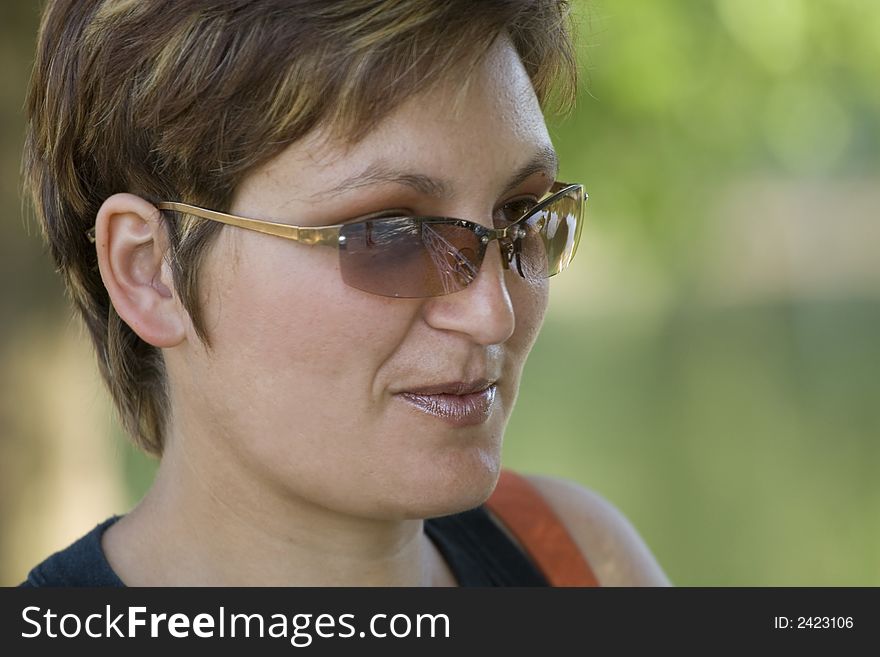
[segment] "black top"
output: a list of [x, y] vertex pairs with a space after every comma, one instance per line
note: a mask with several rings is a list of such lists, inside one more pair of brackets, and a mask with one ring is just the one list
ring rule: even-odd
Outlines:
[[[427, 519], [424, 524], [425, 532], [443, 556], [460, 586], [548, 586], [547, 580], [533, 564], [492, 520], [482, 506], [465, 512], [438, 518]], [[63, 550], [54, 554], [31, 570], [22, 587], [54, 586], [59, 587], [125, 587], [108, 562], [101, 546], [101, 538], [105, 530], [118, 520], [120, 516], [113, 516], [100, 524], [87, 534]]]

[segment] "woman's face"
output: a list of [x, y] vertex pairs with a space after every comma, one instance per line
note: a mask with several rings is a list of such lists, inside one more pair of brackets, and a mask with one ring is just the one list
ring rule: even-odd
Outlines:
[[[184, 449], [221, 466], [231, 486], [256, 481], [281, 495], [349, 514], [388, 519], [427, 517], [455, 512], [478, 505], [488, 494], [499, 472], [502, 437], [517, 395], [522, 368], [540, 328], [547, 303], [547, 281], [532, 283], [503, 268], [497, 241], [490, 244], [478, 277], [466, 290], [441, 297], [408, 300], [381, 297], [347, 286], [340, 276], [337, 250], [323, 246], [308, 246], [244, 230], [225, 227], [207, 259], [201, 276], [205, 319], [212, 349], [201, 348], [192, 331], [185, 351], [168, 359], [175, 418], [174, 440], [190, 441]], [[236, 191], [231, 213], [306, 226], [335, 224], [385, 210], [410, 214], [462, 217], [490, 227], [503, 205], [517, 199], [541, 197], [556, 177], [549, 138], [537, 101], [516, 53], [506, 41], [496, 43], [456, 107], [447, 85], [410, 99], [353, 148], [315, 134], [295, 144], [246, 179]], [[495, 397], [483, 422], [455, 424], [420, 410], [399, 393], [451, 382], [480, 380], [496, 381]], [[527, 176], [507, 187], [526, 167]]]

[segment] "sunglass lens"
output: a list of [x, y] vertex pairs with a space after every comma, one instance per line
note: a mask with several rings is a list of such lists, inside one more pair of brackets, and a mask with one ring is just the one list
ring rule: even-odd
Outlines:
[[343, 280], [350, 286], [372, 293], [390, 297], [415, 298], [446, 295], [464, 289], [478, 274], [484, 250], [477, 236], [472, 230], [444, 220], [432, 221], [418, 221], [405, 217], [393, 217], [366, 221], [344, 225], [340, 232], [340, 263]]
[[530, 280], [535, 280], [550, 277], [565, 269], [570, 263], [577, 249], [583, 222], [584, 196], [582, 187], [578, 185], [560, 193], [538, 205], [528, 217], [519, 224], [526, 230], [526, 234], [519, 245], [517, 255], [520, 263], [514, 262], [514, 267], [519, 267], [523, 276]]

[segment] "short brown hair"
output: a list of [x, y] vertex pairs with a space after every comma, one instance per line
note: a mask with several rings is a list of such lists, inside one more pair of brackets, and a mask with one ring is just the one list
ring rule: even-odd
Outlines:
[[[200, 0], [54, 0], [44, 10], [27, 104], [28, 128], [24, 157], [25, 183], [55, 263], [96, 347], [99, 367], [126, 430], [146, 452], [162, 454], [168, 399], [162, 351], [142, 341], [116, 314], [99, 274], [95, 249], [86, 236], [104, 199], [118, 192], [131, 192], [152, 202], [173, 199], [224, 210], [243, 176], [318, 126], [327, 126], [354, 144], [407, 97], [476, 64], [500, 34], [509, 35], [543, 105], [558, 78], [562, 105], [571, 104], [575, 90], [576, 68], [570, 36], [569, 4], [563, 0]], [[179, 215], [167, 221], [174, 285], [202, 340], [208, 343], [197, 297], [199, 263], [220, 225]]]

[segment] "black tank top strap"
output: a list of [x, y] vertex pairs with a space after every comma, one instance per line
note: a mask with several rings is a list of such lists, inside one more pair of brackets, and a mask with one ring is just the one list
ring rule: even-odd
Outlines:
[[425, 531], [448, 563], [460, 586], [548, 586], [548, 582], [527, 556], [520, 550], [489, 516], [484, 506], [453, 515], [425, 520]]

